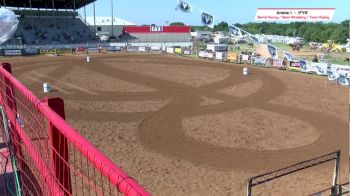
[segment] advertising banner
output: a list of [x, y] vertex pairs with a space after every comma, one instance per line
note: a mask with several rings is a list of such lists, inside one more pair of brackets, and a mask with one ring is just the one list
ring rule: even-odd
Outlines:
[[300, 71], [304, 73], [310, 73], [311, 70], [309, 65], [307, 61], [305, 60], [300, 60]]
[[140, 47], [137, 49], [141, 52], [146, 52], [146, 47], [142, 46], [144, 47]]
[[182, 53], [182, 49], [180, 48], [175, 48], [175, 53], [177, 54], [181, 54]]
[[267, 59], [266, 58], [254, 57], [253, 60], [253, 65], [261, 66], [265, 67], [267, 63]]
[[22, 50], [20, 49], [4, 49], [3, 51], [3, 55], [6, 56], [21, 56], [22, 54]]
[[274, 68], [281, 69], [284, 67], [283, 64], [283, 60], [281, 59], [273, 59], [272, 63], [272, 67]]
[[95, 53], [99, 52], [99, 49], [97, 48], [88, 48], [88, 52], [91, 53]]
[[22, 52], [23, 56], [27, 56], [38, 55], [39, 54], [39, 50], [36, 48], [25, 48], [21, 50], [23, 51]]
[[187, 55], [191, 55], [191, 51], [189, 50], [184, 50], [184, 54]]
[[215, 55], [215, 59], [218, 60], [223, 60], [223, 53], [221, 52], [216, 52]]
[[327, 75], [327, 70], [328, 64], [326, 63], [316, 63], [312, 62], [311, 65], [310, 69], [312, 69], [309, 71], [314, 72], [318, 75]]
[[170, 47], [169, 46], [166, 50], [167, 53], [172, 54], [174, 53], [174, 48]]

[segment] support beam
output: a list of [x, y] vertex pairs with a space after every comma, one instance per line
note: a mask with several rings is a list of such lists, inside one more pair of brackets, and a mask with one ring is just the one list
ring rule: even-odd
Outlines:
[[53, 16], [54, 18], [53, 17], [54, 21], [54, 27], [56, 27], [56, 20], [55, 15], [56, 17], [55, 7], [54, 0], [52, 0]]
[[94, 28], [95, 32], [97, 32], [96, 25], [96, 17], [95, 6], [95, 2], [93, 2], [93, 8], [94, 22]]
[[84, 24], [85, 22], [84, 28], [86, 29], [87, 24], [86, 17], [86, 6], [84, 6]]
[[111, 0], [111, 7], [112, 17], [112, 21], [111, 25], [112, 23], [111, 28], [112, 28], [111, 31], [113, 37], [114, 35], [114, 20], [113, 22], [114, 16], [113, 1], [114, 0]]

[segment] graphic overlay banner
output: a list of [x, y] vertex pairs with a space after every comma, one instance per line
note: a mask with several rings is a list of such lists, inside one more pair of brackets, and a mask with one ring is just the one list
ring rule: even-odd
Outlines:
[[283, 21], [311, 21], [309, 22], [316, 21], [332, 21], [335, 9], [336, 8], [258, 8], [256, 13], [255, 20], [262, 21], [274, 21], [278, 22]]

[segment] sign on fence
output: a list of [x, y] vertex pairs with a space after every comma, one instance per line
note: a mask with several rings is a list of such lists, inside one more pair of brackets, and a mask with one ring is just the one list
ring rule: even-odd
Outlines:
[[284, 67], [283, 64], [283, 60], [281, 59], [273, 59], [272, 62], [272, 67], [279, 69], [282, 69]]
[[[117, 51], [121, 51], [121, 47], [119, 46], [109, 46], [111, 47], [107, 47], [106, 50], [109, 52], [113, 51], [113, 52]], [[129, 49], [128, 50], [129, 52]]]
[[88, 49], [88, 53], [95, 53], [99, 52], [99, 48], [88, 48], [87, 51]]
[[184, 50], [183, 54], [186, 55], [191, 55], [191, 51], [189, 50]]
[[6, 56], [21, 56], [22, 54], [22, 50], [20, 49], [4, 49], [3, 51], [3, 55]]
[[180, 48], [175, 48], [175, 53], [177, 54], [181, 54], [182, 53], [182, 49]]
[[24, 48], [22, 51], [22, 53], [24, 56], [37, 55], [39, 54], [39, 52], [37, 48]]
[[146, 52], [146, 47], [142, 46], [144, 47], [140, 47], [137, 49], [141, 52]]
[[174, 53], [174, 48], [170, 47], [169, 46], [166, 50], [167, 53], [172, 54]]

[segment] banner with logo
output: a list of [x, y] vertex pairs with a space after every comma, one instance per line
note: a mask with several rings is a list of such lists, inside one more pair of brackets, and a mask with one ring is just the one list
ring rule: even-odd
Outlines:
[[302, 59], [301, 61], [300, 59], [300, 71], [304, 73], [309, 73], [311, 70], [309, 65], [307, 61]]
[[294, 58], [295, 57], [291, 54], [284, 51], [284, 57], [283, 58], [289, 61], [292, 61]]
[[213, 15], [210, 14], [206, 12], [202, 12], [201, 17], [201, 21], [203, 25], [213, 28], [214, 26], [214, 19]]
[[272, 58], [277, 58], [278, 54], [277, 53], [277, 48], [271, 45], [268, 45], [268, 50]]
[[281, 59], [273, 59], [272, 63], [272, 67], [279, 69], [280, 69], [284, 68], [283, 64], [283, 60]]
[[229, 26], [229, 32], [230, 36], [234, 37], [238, 37], [236, 36], [240, 37], [243, 36], [242, 31], [238, 28], [235, 26]]
[[313, 71], [318, 75], [327, 75], [328, 65], [327, 63], [318, 63], [312, 62], [311, 65], [311, 69], [310, 71], [314, 72]]
[[177, 54], [181, 54], [182, 53], [182, 49], [180, 48], [175, 48], [175, 53]]
[[36, 48], [25, 48], [21, 50], [23, 51], [22, 52], [23, 56], [27, 56], [38, 55], [39, 54], [39, 50]]
[[183, 12], [189, 13], [192, 12], [192, 6], [188, 3], [182, 0], [178, 0], [177, 3], [177, 10], [179, 10]]
[[169, 46], [166, 50], [167, 53], [172, 54], [174, 53], [174, 48], [170, 47]]
[[349, 86], [349, 79], [344, 75], [339, 75], [338, 80], [338, 82], [340, 85]]
[[338, 73], [331, 70], [328, 70], [327, 73], [328, 80], [333, 81], [338, 80], [339, 76], [339, 74]]
[[267, 63], [267, 59], [266, 58], [258, 57], [253, 57], [252, 60], [252, 64], [254, 65], [261, 66], [265, 67]]
[[330, 70], [334, 71], [332, 72], [336, 72], [340, 75], [343, 75], [349, 78], [350, 76], [350, 66], [343, 65], [333, 64], [330, 66]]
[[3, 49], [3, 55], [6, 56], [21, 56], [22, 54], [22, 50], [20, 49]]

